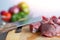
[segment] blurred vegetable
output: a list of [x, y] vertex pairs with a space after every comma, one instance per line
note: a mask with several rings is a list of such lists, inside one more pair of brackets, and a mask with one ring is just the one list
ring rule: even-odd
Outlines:
[[3, 11], [1, 12], [2, 18], [4, 21], [10, 21], [15, 22], [22, 19], [27, 17], [28, 16], [30, 11], [28, 5], [24, 2], [19, 3], [17, 6], [14, 6], [10, 8], [9, 8], [8, 12]]
[[20, 10], [18, 6], [14, 6], [12, 7], [8, 10], [8, 11], [13, 14], [15, 13], [16, 15]]
[[11, 20], [13, 22], [17, 21], [18, 14], [17, 16], [17, 14], [13, 14]]
[[28, 8], [28, 5], [24, 2], [22, 2], [18, 4], [18, 7], [23, 8], [21, 9]]
[[0, 12], [2, 16], [6, 11], [1, 11], [2, 12]]
[[5, 12], [2, 11], [1, 13], [2, 19], [3, 20], [7, 22], [9, 22], [11, 19], [11, 15], [12, 17], [11, 13], [7, 12], [3, 11]]
[[18, 4], [18, 7], [20, 7], [22, 11], [26, 13], [27, 14], [29, 14], [29, 10], [30, 12], [28, 5], [24, 2], [22, 2]]
[[28, 15], [30, 11], [28, 8], [26, 8], [22, 10], [24, 11], [26, 15]]
[[26, 18], [24, 17], [28, 16], [25, 12], [21, 12], [17, 14], [21, 16], [21, 18]]

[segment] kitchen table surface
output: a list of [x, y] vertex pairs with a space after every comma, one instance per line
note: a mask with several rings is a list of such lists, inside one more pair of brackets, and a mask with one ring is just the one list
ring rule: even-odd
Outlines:
[[60, 40], [60, 37], [54, 37], [50, 38], [41, 36], [40, 33], [31, 33], [29, 29], [29, 25], [23, 27], [21, 32], [17, 33], [15, 33], [16, 30], [9, 31], [7, 35], [6, 40]]

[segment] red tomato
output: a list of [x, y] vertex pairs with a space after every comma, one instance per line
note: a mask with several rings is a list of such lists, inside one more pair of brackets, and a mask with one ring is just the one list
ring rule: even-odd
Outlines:
[[6, 21], [4, 22], [9, 22], [11, 19], [11, 15], [12, 17], [11, 13], [7, 12], [4, 12], [2, 15], [2, 20]]

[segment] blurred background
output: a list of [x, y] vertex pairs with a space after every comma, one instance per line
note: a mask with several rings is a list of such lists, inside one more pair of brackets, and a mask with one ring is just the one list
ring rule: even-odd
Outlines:
[[8, 10], [11, 6], [16, 5], [22, 1], [26, 2], [29, 6], [30, 8], [30, 14], [32, 14], [34, 18], [35, 17], [43, 15], [50, 16], [54, 15], [59, 16], [60, 16], [59, 13], [60, 15], [60, 0], [0, 0], [0, 11], [3, 10]]

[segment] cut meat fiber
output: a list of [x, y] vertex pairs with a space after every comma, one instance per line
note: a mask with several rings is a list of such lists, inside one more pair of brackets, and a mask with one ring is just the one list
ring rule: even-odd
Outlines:
[[[31, 27], [30, 30], [35, 31], [33, 30], [31, 29], [33, 28], [36, 27], [34, 28], [38, 27], [38, 29], [36, 31], [39, 30], [42, 36], [43, 35], [47, 37], [49, 37], [60, 36], [60, 17], [53, 16], [49, 18], [48, 18], [44, 16], [42, 16], [42, 20], [38, 23], [33, 23], [33, 25], [31, 23], [30, 26]], [[33, 26], [35, 25], [36, 25], [38, 26]], [[31, 25], [32, 25], [32, 26], [31, 26]]]

